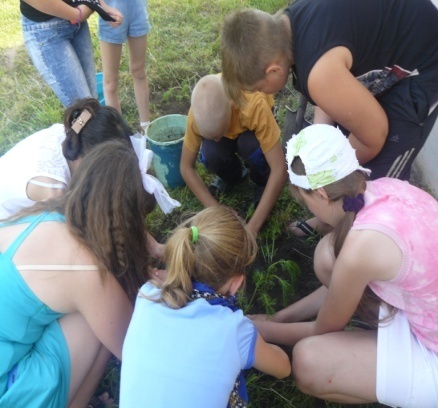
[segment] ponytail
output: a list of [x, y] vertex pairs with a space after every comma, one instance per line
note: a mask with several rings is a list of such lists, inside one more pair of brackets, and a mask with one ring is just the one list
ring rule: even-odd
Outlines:
[[189, 219], [178, 227], [168, 240], [165, 251], [165, 256], [167, 276], [162, 288], [160, 300], [168, 306], [177, 309], [185, 306], [190, 299], [193, 289], [192, 281], [196, 281], [204, 283], [217, 291], [233, 276], [243, 275], [246, 267], [254, 261], [257, 251], [257, 245], [254, 235], [246, 229], [242, 221], [231, 208], [223, 206], [208, 207]]

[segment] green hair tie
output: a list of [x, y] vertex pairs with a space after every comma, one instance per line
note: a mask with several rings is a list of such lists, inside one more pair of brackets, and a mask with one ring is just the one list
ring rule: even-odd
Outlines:
[[192, 234], [192, 243], [194, 244], [198, 241], [199, 235], [199, 233], [197, 227], [193, 226], [191, 226]]

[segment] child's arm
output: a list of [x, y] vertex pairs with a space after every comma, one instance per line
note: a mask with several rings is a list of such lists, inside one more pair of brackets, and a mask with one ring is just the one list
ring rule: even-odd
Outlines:
[[195, 165], [197, 157], [197, 153], [191, 152], [184, 144], [182, 150], [182, 155], [180, 165], [180, 171], [183, 178], [193, 193], [204, 206], [205, 207], [217, 206], [219, 204], [215, 198], [211, 195], [208, 189], [195, 169]]
[[258, 335], [255, 348], [255, 355], [254, 368], [255, 368], [265, 373], [273, 376], [277, 378], [283, 378], [290, 375], [291, 371], [291, 365], [288, 355], [279, 347], [272, 344], [266, 343], [259, 333]]
[[264, 191], [259, 204], [248, 224], [248, 228], [252, 231], [257, 234], [274, 206], [283, 188], [287, 179], [287, 172], [284, 154], [280, 141], [277, 142], [270, 151], [265, 154], [265, 157], [270, 167], [270, 174]]

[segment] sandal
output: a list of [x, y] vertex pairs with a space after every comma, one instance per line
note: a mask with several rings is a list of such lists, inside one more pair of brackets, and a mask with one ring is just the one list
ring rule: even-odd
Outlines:
[[[302, 220], [297, 220], [299, 221], [294, 222], [289, 225], [289, 229], [290, 229], [292, 233], [298, 237], [306, 238], [311, 237], [317, 237], [320, 235], [318, 231], [311, 227], [306, 221]], [[304, 235], [299, 235], [295, 233], [292, 229], [292, 228], [296, 228], [303, 232]]]

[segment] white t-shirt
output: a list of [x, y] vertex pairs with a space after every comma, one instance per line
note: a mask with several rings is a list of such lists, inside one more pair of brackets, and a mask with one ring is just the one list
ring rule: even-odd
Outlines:
[[70, 171], [67, 162], [62, 153], [62, 148], [61, 144], [65, 138], [65, 132], [63, 124], [54, 124], [50, 128], [44, 129], [29, 136], [18, 143], [0, 158], [0, 219], [5, 218], [15, 213], [24, 208], [32, 206], [35, 202], [27, 197], [26, 190], [27, 185], [30, 179], [39, 176], [49, 177], [66, 185], [71, 177]]
[[[184, 307], [176, 310], [142, 297], [137, 297], [134, 313], [124, 342], [122, 359], [120, 401], [120, 408], [143, 407], [166, 408], [226, 408], [235, 381], [241, 370], [249, 368], [253, 365], [257, 330], [251, 321], [239, 310], [234, 312], [227, 307], [209, 304], [204, 298], [190, 302]], [[151, 298], [157, 297], [161, 290], [147, 282], [139, 291]]]

